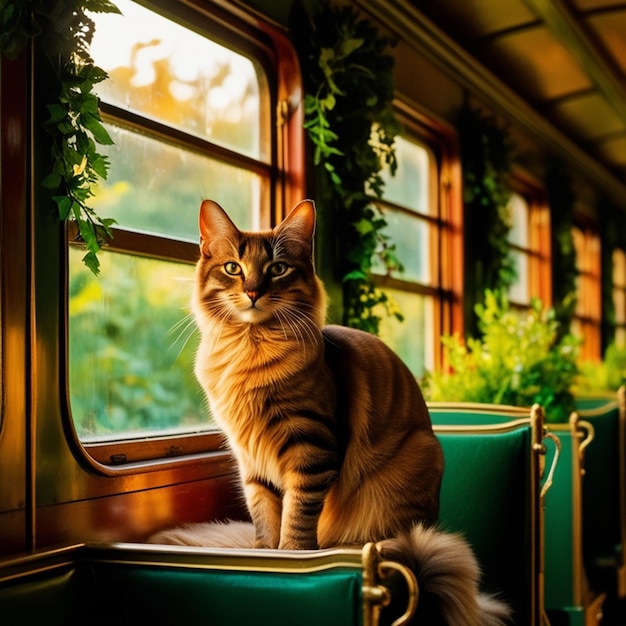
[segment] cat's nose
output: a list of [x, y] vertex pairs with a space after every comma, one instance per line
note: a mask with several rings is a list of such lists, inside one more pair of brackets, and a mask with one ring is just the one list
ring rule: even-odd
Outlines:
[[246, 291], [247, 296], [248, 296], [253, 304], [257, 301], [259, 296], [259, 292], [256, 290], [248, 290], [250, 291]]

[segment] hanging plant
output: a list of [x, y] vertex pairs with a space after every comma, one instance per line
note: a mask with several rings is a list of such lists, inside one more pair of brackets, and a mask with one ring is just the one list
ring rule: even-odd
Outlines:
[[394, 44], [390, 38], [380, 36], [375, 27], [350, 6], [336, 7], [325, 1], [311, 18], [301, 11], [294, 27], [302, 65], [305, 88], [305, 128], [313, 146], [313, 161], [330, 191], [333, 215], [340, 241], [337, 262], [343, 286], [344, 324], [374, 333], [379, 331], [381, 304], [387, 313], [402, 319], [383, 292], [375, 286], [371, 272], [373, 261], [377, 258], [387, 272], [402, 270], [394, 246], [385, 234], [386, 220], [373, 199], [382, 197], [384, 185], [380, 172], [386, 167], [394, 174], [397, 166], [393, 139], [401, 132], [401, 126], [394, 114], [392, 103], [394, 92], [392, 76], [393, 60], [387, 50]]
[[561, 162], [554, 162], [549, 168], [546, 178], [547, 197], [551, 213], [552, 277], [553, 300], [557, 319], [560, 323], [560, 333], [569, 333], [577, 302], [577, 282], [578, 271], [576, 265], [576, 251], [574, 246], [573, 229], [573, 213], [575, 197], [572, 188], [571, 179]]
[[462, 158], [465, 216], [465, 264], [469, 283], [467, 291], [469, 302], [480, 302], [486, 290], [506, 293], [517, 277], [507, 237], [511, 227], [511, 219], [508, 204], [511, 196], [510, 177], [512, 165], [513, 146], [505, 129], [499, 126], [495, 120], [467, 106], [461, 110], [458, 123]]
[[2, 22], [1, 53], [9, 58], [15, 58], [25, 46], [30, 38], [34, 38], [50, 68], [49, 81], [54, 93], [47, 106], [48, 118], [43, 125], [51, 138], [51, 166], [42, 183], [51, 192], [61, 220], [74, 219], [87, 251], [82, 261], [96, 275], [99, 270], [98, 254], [102, 242], [112, 236], [110, 229], [115, 220], [101, 218], [88, 204], [94, 184], [108, 176], [108, 159], [98, 152], [97, 144], [108, 145], [113, 142], [102, 124], [97, 98], [92, 88], [107, 77], [106, 72], [94, 65], [89, 50], [95, 27], [85, 11], [119, 13], [117, 7], [108, 0], [9, 0], [0, 12]]

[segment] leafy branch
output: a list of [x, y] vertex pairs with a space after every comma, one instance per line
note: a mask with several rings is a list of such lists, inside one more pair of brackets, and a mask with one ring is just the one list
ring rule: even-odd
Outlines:
[[459, 123], [464, 181], [466, 267], [474, 270], [469, 277], [473, 283], [473, 297], [468, 287], [469, 301], [480, 302], [485, 290], [497, 290], [506, 292], [516, 279], [516, 271], [507, 237], [512, 225], [508, 205], [511, 196], [510, 177], [512, 166], [513, 147], [506, 130], [498, 125], [495, 120], [469, 107], [463, 107], [459, 117]]
[[89, 51], [95, 26], [85, 11], [119, 13], [117, 7], [108, 0], [62, 0], [52, 3], [41, 0], [11, 0], [1, 9], [2, 33], [0, 40], [3, 55], [14, 59], [26, 45], [30, 38], [34, 38], [47, 59], [51, 70], [52, 89], [56, 92], [54, 102], [47, 105], [48, 118], [43, 124], [52, 141], [50, 173], [41, 182], [53, 195], [61, 220], [74, 219], [87, 250], [83, 261], [95, 275], [100, 271], [97, 255], [103, 241], [112, 237], [110, 228], [114, 220], [100, 217], [87, 203], [93, 195], [93, 185], [108, 176], [108, 158], [98, 153], [97, 144], [110, 145], [113, 141], [102, 124], [97, 98], [93, 91], [93, 86], [107, 78], [106, 72], [95, 65]]
[[379, 312], [382, 304], [387, 313], [403, 319], [392, 306], [387, 297], [374, 283], [371, 271], [375, 259], [389, 272], [402, 270], [394, 246], [384, 232], [387, 222], [372, 197], [382, 198], [384, 183], [380, 173], [387, 166], [393, 175], [397, 167], [394, 139], [402, 130], [393, 110], [393, 58], [386, 52], [394, 42], [386, 37], [381, 37], [371, 23], [361, 18], [353, 7], [334, 7], [326, 1], [311, 19], [301, 26], [302, 36], [298, 36], [305, 81], [305, 128], [313, 145], [313, 163], [320, 167], [329, 184], [335, 214], [334, 218], [341, 241], [337, 262], [344, 289], [345, 324], [377, 334], [381, 319]]

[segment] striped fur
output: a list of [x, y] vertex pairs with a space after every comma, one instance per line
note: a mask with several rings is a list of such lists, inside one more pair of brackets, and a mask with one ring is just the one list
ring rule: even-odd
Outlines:
[[[433, 432], [425, 402], [413, 376], [401, 360], [374, 335], [339, 326], [325, 326], [326, 308], [324, 289], [315, 273], [312, 258], [315, 211], [312, 201], [300, 202], [280, 225], [268, 232], [241, 232], [216, 202], [204, 201], [200, 210], [201, 256], [197, 266], [192, 308], [202, 337], [196, 360], [196, 375], [205, 390], [215, 420], [219, 424], [238, 463], [243, 489], [254, 528], [254, 548], [311, 549], [357, 544], [408, 535], [417, 523], [429, 526], [437, 522], [443, 463], [442, 450]], [[179, 543], [190, 542], [201, 527], [176, 531], [178, 535], [159, 535], [157, 540]]]

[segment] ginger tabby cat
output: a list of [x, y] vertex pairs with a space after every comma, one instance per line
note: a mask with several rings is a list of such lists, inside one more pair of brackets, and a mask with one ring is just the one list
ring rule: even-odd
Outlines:
[[241, 232], [217, 203], [206, 199], [200, 209], [200, 254], [191, 306], [202, 337], [194, 371], [204, 389], [214, 417], [236, 459], [252, 523], [198, 524], [162, 532], [150, 539], [156, 543], [305, 550], [380, 541], [384, 555], [405, 562], [414, 568], [422, 594], [436, 595], [437, 614], [447, 625], [504, 625], [507, 607], [478, 592], [479, 570], [470, 548], [461, 538], [436, 530], [443, 465], [442, 448], [433, 432], [426, 404], [415, 378], [401, 360], [376, 336], [346, 327], [325, 324], [327, 298], [312, 261], [315, 212], [313, 201], [301, 201], [275, 229], [262, 232]]

